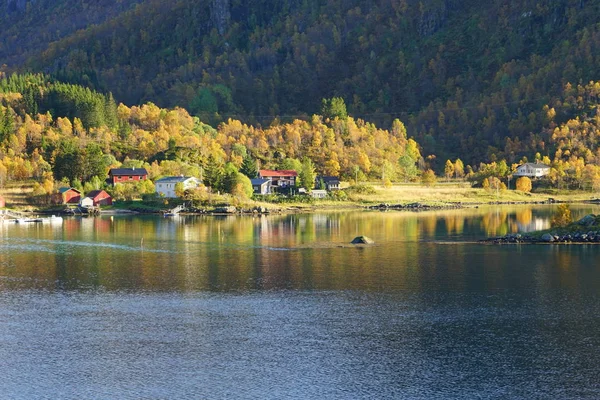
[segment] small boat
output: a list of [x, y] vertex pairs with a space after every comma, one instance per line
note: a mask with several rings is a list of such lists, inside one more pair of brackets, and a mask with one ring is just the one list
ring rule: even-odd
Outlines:
[[47, 218], [43, 218], [42, 221], [44, 223], [61, 223], [63, 222], [63, 218], [61, 216], [57, 216], [53, 215], [52, 216]]
[[19, 219], [15, 219], [15, 223], [21, 223], [19, 224], [28, 223], [33, 223], [42, 222], [42, 219], [40, 218], [17, 218]]
[[60, 216], [51, 215], [53, 216], [46, 218], [18, 218], [14, 220], [16, 224], [17, 223], [21, 224], [28, 223], [62, 223], [64, 219]]

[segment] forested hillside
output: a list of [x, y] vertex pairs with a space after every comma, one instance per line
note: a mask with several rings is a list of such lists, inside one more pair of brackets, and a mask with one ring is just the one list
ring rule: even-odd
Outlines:
[[[290, 123], [275, 123], [265, 129], [253, 127], [232, 119], [220, 124], [216, 130], [181, 108], [163, 109], [151, 103], [135, 106], [117, 105], [110, 94], [104, 95], [81, 86], [57, 82], [41, 74], [4, 76], [0, 76], [0, 187], [9, 181], [38, 180], [38, 193], [51, 195], [59, 185], [85, 185], [97, 189], [105, 179], [109, 168], [123, 166], [147, 168], [151, 179], [172, 175], [191, 175], [203, 178], [205, 185], [214, 191], [233, 191], [239, 171], [255, 178], [257, 168], [294, 170], [307, 172], [301, 185], [310, 189], [314, 183], [314, 173], [364, 180], [368, 177], [385, 181], [417, 179], [419, 168], [426, 168], [426, 160], [421, 157], [418, 144], [407, 136], [404, 125], [397, 119], [390, 131], [348, 116], [340, 98], [323, 104], [324, 117], [315, 114], [309, 121], [295, 120]], [[139, 194], [153, 191], [153, 187], [138, 187]]]
[[[504, 158], [510, 163], [546, 150], [545, 130], [550, 122], [543, 106], [556, 107], [568, 82], [574, 87], [600, 78], [600, 2], [587, 0], [458, 1], [454, 0], [326, 0], [282, 1], [258, 0], [89, 1], [81, 0], [43, 1], [0, 0], [2, 31], [0, 35], [0, 57], [7, 64], [6, 71], [27, 69], [49, 73], [63, 81], [83, 84], [106, 93], [112, 92], [117, 100], [129, 105], [151, 101], [162, 107], [182, 106], [212, 126], [231, 117], [247, 123], [269, 125], [274, 118], [290, 122], [298, 117], [310, 122], [310, 115], [321, 112], [321, 98], [343, 97], [350, 115], [391, 128], [394, 118], [405, 122], [408, 133], [422, 145], [424, 153], [437, 155], [438, 171], [447, 158], [462, 157], [468, 164]], [[552, 123], [562, 124], [575, 116], [570, 109], [559, 107]]]

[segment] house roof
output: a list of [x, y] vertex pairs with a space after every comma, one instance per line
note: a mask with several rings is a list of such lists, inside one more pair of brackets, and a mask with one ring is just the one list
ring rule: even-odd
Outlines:
[[337, 182], [338, 183], [340, 182], [339, 178], [332, 176], [317, 176], [316, 179], [317, 183], [319, 180], [323, 180], [323, 182], [328, 183], [333, 183]]
[[73, 188], [67, 187], [62, 187], [58, 189], [59, 194], [60, 193], [63, 194], [67, 192], [72, 190], [73, 191], [77, 192], [78, 194], [82, 193], [78, 190]]
[[252, 185], [261, 185], [261, 186], [266, 183], [270, 182], [270, 180], [261, 178], [256, 178], [254, 179], [250, 179]]
[[542, 163], [526, 163], [521, 165], [518, 167], [524, 166], [528, 166], [534, 168], [548, 169], [551, 167], [547, 165]]
[[106, 192], [103, 190], [92, 190], [94, 191], [90, 191], [86, 196], [87, 198], [91, 198], [94, 199], [103, 193], [110, 197], [110, 195]]
[[262, 177], [274, 177], [287, 176], [291, 176], [295, 177], [299, 175], [298, 174], [295, 170], [259, 170], [259, 175]]
[[168, 177], [164, 177], [154, 182], [157, 183], [175, 183], [184, 182], [190, 179], [196, 179], [195, 177], [183, 176], [172, 176]]
[[145, 168], [114, 168], [109, 170], [109, 175], [115, 176], [116, 175], [123, 176], [127, 175], [128, 176], [144, 176], [148, 174]]

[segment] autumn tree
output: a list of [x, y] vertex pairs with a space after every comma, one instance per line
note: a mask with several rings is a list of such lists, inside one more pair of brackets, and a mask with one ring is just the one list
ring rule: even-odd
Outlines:
[[437, 181], [437, 178], [434, 171], [432, 169], [428, 169], [424, 171], [423, 172], [421, 176], [421, 183], [426, 186], [434, 186]]
[[464, 177], [465, 175], [464, 165], [461, 159], [459, 158], [457, 158], [454, 164], [454, 173], [456, 178], [459, 179]]
[[447, 180], [448, 182], [452, 176], [453, 176], [455, 171], [454, 166], [454, 164], [449, 160], [447, 160], [445, 164], [444, 172]]
[[532, 183], [530, 178], [525, 176], [518, 178], [516, 182], [516, 190], [517, 190], [528, 193], [531, 191], [532, 187]]

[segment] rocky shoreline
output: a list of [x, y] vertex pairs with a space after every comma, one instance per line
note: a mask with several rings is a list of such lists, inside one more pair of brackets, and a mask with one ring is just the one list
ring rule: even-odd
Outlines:
[[478, 243], [491, 244], [559, 244], [563, 243], [570, 244], [591, 244], [596, 243], [600, 244], [600, 216], [589, 214], [578, 221], [565, 227], [556, 228], [548, 232], [543, 231], [526, 234], [507, 234], [506, 236], [483, 239]]
[[368, 209], [375, 210], [385, 211], [390, 210], [400, 210], [419, 211], [442, 210], [457, 209], [461, 209], [465, 207], [463, 204], [457, 203], [448, 204], [440, 205], [430, 205], [417, 202], [412, 203], [404, 204], [391, 204], [383, 203], [376, 205], [371, 206], [367, 206]]

